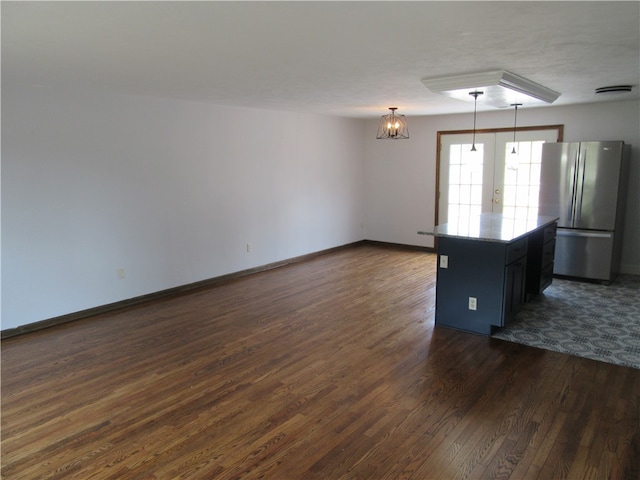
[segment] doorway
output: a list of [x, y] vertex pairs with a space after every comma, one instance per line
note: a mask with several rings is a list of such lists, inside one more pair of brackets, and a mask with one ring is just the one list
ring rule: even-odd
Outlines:
[[509, 218], [526, 220], [537, 217], [542, 143], [562, 141], [563, 125], [524, 127], [516, 129], [515, 142], [513, 129], [498, 129], [477, 131], [475, 137], [475, 151], [471, 150], [473, 144], [473, 131], [438, 132], [436, 215], [436, 225], [455, 222], [460, 226], [468, 225], [469, 219], [486, 212], [501, 213]]

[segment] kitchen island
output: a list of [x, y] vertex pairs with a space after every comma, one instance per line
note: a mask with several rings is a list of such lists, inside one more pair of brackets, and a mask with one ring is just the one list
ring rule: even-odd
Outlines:
[[553, 276], [553, 262], [557, 221], [555, 217], [539, 216], [526, 220], [507, 219], [500, 214], [486, 213], [463, 222], [452, 222], [435, 227], [433, 234], [437, 237], [438, 265], [437, 272], [435, 324], [489, 336], [495, 328], [505, 326], [529, 299], [540, 293], [551, 284]]

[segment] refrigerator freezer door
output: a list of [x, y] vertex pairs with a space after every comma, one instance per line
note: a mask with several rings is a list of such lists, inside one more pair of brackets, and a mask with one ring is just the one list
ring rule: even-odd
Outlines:
[[554, 274], [608, 281], [613, 279], [612, 265], [614, 242], [614, 232], [606, 232], [562, 229], [558, 228], [556, 239], [556, 248], [554, 264]]
[[581, 142], [580, 149], [573, 227], [581, 229], [591, 229], [608, 231], [615, 229], [616, 213], [622, 158], [623, 142]]
[[572, 228], [573, 220], [575, 205], [575, 183], [578, 172], [577, 165], [580, 143], [544, 143], [542, 150], [542, 158], [539, 201], [539, 215], [559, 217], [558, 226]]

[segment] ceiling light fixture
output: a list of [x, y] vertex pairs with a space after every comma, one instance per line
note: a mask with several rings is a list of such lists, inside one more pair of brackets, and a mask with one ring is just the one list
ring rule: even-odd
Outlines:
[[395, 114], [397, 107], [389, 107], [390, 113], [381, 117], [376, 138], [379, 139], [409, 139], [409, 134], [407, 124], [404, 115]]
[[477, 100], [478, 96], [483, 95], [484, 92], [475, 90], [477, 91], [469, 92], [468, 94], [474, 97], [474, 105], [473, 128], [473, 135], [472, 146], [470, 151], [475, 152], [476, 152], [475, 141], [476, 131], [476, 127], [477, 105]]
[[516, 143], [516, 139], [517, 119], [517, 114], [518, 106], [520, 106], [523, 104], [516, 103], [510, 106], [514, 106], [514, 111], [515, 109], [514, 116], [514, 124], [513, 141], [513, 145], [512, 154], [516, 154], [516, 149], [515, 147]]
[[519, 103], [523, 105], [538, 105], [542, 103], [552, 103], [559, 97], [559, 93], [530, 80], [505, 70], [494, 71], [455, 76], [427, 79], [423, 79], [422, 83], [433, 92], [464, 100], [469, 100], [467, 93], [470, 89], [481, 89], [485, 94], [484, 103], [495, 107], [506, 108], [515, 103]]

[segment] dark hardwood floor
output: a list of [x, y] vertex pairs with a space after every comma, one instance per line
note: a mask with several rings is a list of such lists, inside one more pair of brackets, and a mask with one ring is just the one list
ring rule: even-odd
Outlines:
[[205, 289], [2, 340], [2, 478], [9, 479], [369, 479], [638, 479], [640, 474], [640, 371], [434, 326], [435, 254], [363, 244]]

